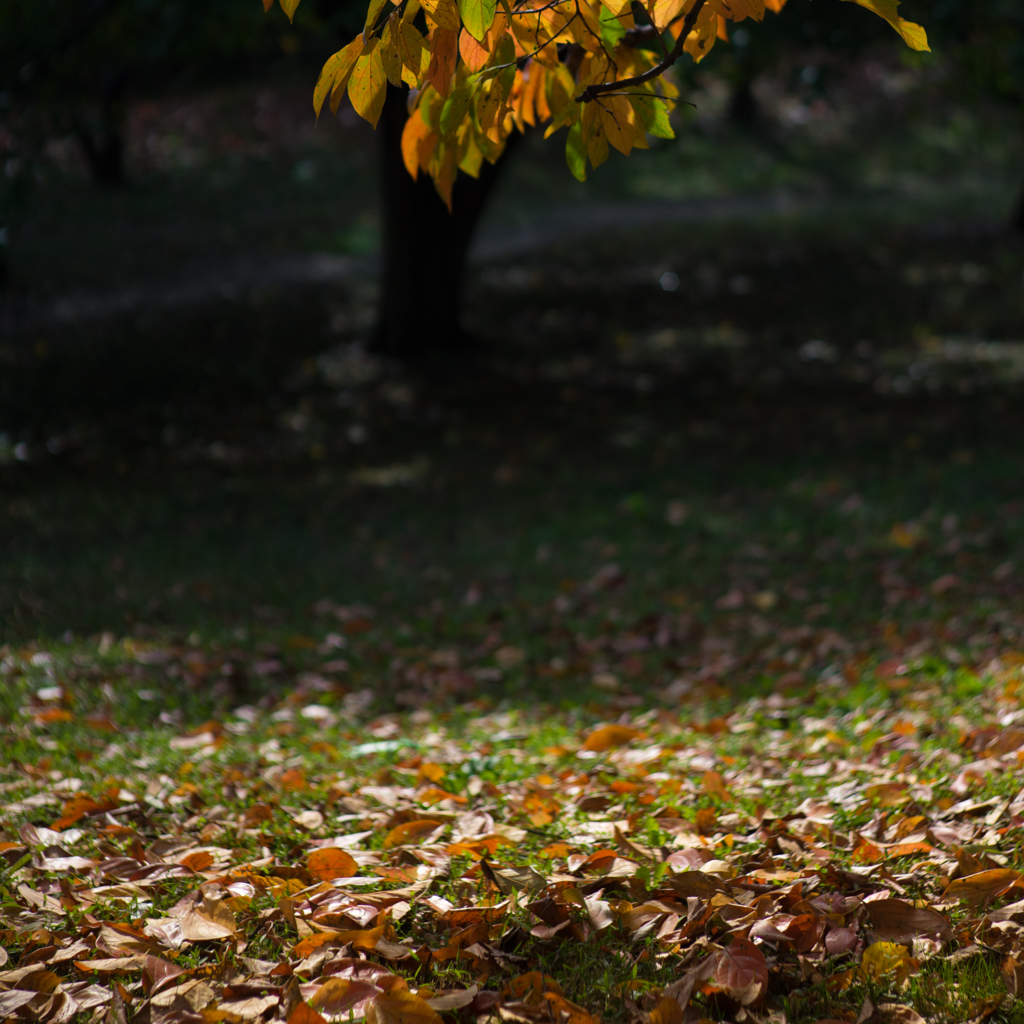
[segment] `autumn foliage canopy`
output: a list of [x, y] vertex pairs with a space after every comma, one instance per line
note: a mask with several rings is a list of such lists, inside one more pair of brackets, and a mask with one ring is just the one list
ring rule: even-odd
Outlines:
[[[497, 161], [512, 130], [546, 124], [545, 137], [567, 127], [566, 158], [572, 173], [580, 180], [606, 160], [610, 146], [628, 155], [633, 148], [648, 148], [647, 136], [674, 137], [668, 114], [680, 92], [666, 72], [686, 53], [699, 63], [719, 40], [728, 40], [728, 22], [763, 19], [767, 11], [779, 12], [787, 0], [647, 0], [646, 6], [637, 0], [370, 0], [363, 33], [326, 61], [314, 92], [316, 115], [327, 101], [335, 113], [346, 89], [355, 111], [376, 127], [389, 85], [409, 87], [409, 116], [402, 139], [403, 158], [411, 176], [428, 173], [448, 206], [458, 170], [476, 177], [483, 161]], [[888, 21], [912, 49], [928, 50], [925, 29], [898, 16], [898, 0], [852, 0]], [[278, 0], [290, 18], [301, 0]], [[274, 0], [262, 0], [268, 10]]]

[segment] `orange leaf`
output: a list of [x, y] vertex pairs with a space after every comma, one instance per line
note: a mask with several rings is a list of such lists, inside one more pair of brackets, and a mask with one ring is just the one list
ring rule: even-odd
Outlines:
[[312, 851], [307, 858], [307, 866], [314, 875], [324, 881], [329, 881], [336, 878], [347, 878], [356, 876], [358, 872], [358, 866], [352, 856], [343, 850], [335, 848], [323, 848]]
[[458, 31], [439, 26], [430, 33], [429, 42], [432, 57], [424, 78], [432, 84], [439, 95], [446, 98], [450, 95], [452, 81], [458, 56]]
[[559, 983], [552, 977], [535, 970], [523, 974], [513, 978], [503, 990], [503, 994], [519, 1000], [523, 1000], [547, 992], [561, 993], [562, 989]]
[[307, 957], [325, 945], [336, 940], [341, 933], [333, 931], [326, 931], [317, 933], [300, 940], [295, 946], [293, 950], [295, 956], [301, 958]]
[[883, 859], [884, 855], [882, 851], [879, 847], [860, 836], [860, 841], [854, 850], [851, 856], [852, 860], [859, 863], [874, 863]]
[[305, 790], [307, 786], [306, 776], [302, 768], [291, 768], [282, 773], [278, 780], [278, 784], [279, 788], [286, 792], [295, 792]]
[[207, 851], [198, 851], [187, 855], [180, 860], [179, 864], [194, 871], [203, 871], [210, 867], [214, 862], [213, 856]]
[[683, 1018], [683, 1011], [676, 999], [663, 995], [649, 1016], [650, 1024], [682, 1024]]
[[587, 751], [601, 753], [613, 748], [620, 747], [636, 739], [643, 737], [642, 731], [631, 727], [614, 724], [608, 724], [597, 728], [588, 736], [582, 748]]
[[33, 716], [35, 721], [40, 724], [46, 724], [66, 722], [72, 721], [74, 717], [72, 713], [66, 709], [54, 708], [46, 708], [37, 713]]
[[445, 800], [452, 800], [459, 804], [465, 804], [468, 800], [463, 796], [450, 793], [436, 786], [433, 786], [419, 792], [416, 797], [417, 802], [427, 806], [431, 806]]
[[705, 792], [712, 796], [725, 800], [729, 800], [730, 796], [723, 777], [718, 771], [709, 771], [704, 774], [702, 782]]
[[305, 1002], [300, 1002], [294, 1008], [288, 1018], [287, 1024], [326, 1024], [325, 1019]]
[[58, 820], [54, 822], [52, 827], [59, 831], [68, 827], [87, 815], [105, 809], [111, 805], [103, 806], [88, 794], [77, 794], [65, 802], [62, 815]]
[[567, 1000], [558, 993], [546, 992], [543, 997], [544, 1001], [548, 1004], [550, 1019], [561, 1021], [565, 1024], [598, 1024], [598, 1020], [581, 1007]]
[[386, 836], [382, 845], [385, 850], [401, 845], [406, 845], [419, 842], [443, 824], [439, 821], [431, 819], [419, 819], [402, 824], [392, 829]]
[[717, 816], [716, 811], [712, 808], [703, 808], [697, 811], [695, 818], [695, 823], [700, 834], [705, 835], [711, 834], [715, 830], [717, 823]]
[[371, 929], [364, 930], [327, 931], [315, 934], [299, 941], [294, 948], [295, 955], [304, 958], [316, 950], [329, 943], [340, 945], [351, 943], [355, 949], [360, 949], [368, 952], [374, 950], [384, 934], [384, 924]]
[[418, 781], [425, 781], [437, 784], [441, 782], [444, 777], [445, 773], [443, 766], [430, 762], [423, 762], [418, 769]]
[[906, 843], [898, 844], [888, 848], [887, 853], [888, 857], [892, 858], [896, 857], [909, 856], [917, 853], [926, 854], [931, 852], [932, 848], [930, 844], [923, 842], [912, 842]]
[[565, 843], [554, 843], [538, 851], [543, 855], [554, 858], [562, 858], [567, 857], [573, 848], [569, 845]]

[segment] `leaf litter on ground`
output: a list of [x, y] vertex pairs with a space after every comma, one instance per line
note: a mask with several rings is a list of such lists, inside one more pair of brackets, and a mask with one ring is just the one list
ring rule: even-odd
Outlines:
[[[120, 682], [103, 684], [96, 708], [76, 705], [78, 683], [100, 656], [6, 649], [5, 678], [25, 699], [8, 723], [0, 859], [0, 1004], [5, 1020], [150, 1024], [367, 1021], [371, 1024], [466, 1022], [682, 1024], [686, 1021], [882, 1021], [1015, 1019], [1024, 982], [1024, 866], [1021, 854], [1024, 657], [1006, 644], [974, 666], [912, 651], [888, 634], [886, 652], [855, 650], [823, 629], [794, 640], [837, 660], [817, 680], [778, 673], [773, 687], [753, 697], [729, 696], [721, 683], [729, 671], [692, 671], [645, 695], [596, 680], [589, 699], [563, 706], [457, 697], [470, 655], [435, 651], [428, 698], [414, 711], [386, 711], [338, 669], [337, 638], [318, 645], [325, 662], [256, 706], [240, 705], [193, 725], [166, 711], [151, 728], [118, 711], [118, 690], [155, 677], [165, 685], [216, 660], [214, 653], [127, 639], [117, 647]], [[527, 657], [494, 641], [493, 661], [515, 673]], [[262, 662], [236, 651], [225, 675], [257, 672]], [[338, 616], [365, 633], [371, 611]], [[722, 649], [703, 654], [722, 670]]]

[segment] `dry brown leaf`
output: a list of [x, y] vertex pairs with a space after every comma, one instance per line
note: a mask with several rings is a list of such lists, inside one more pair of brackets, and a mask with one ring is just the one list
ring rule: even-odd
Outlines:
[[980, 872], [952, 881], [943, 894], [943, 899], [958, 899], [976, 906], [986, 904], [1018, 880], [1022, 873], [1005, 867]]
[[753, 942], [735, 936], [730, 946], [717, 952], [714, 970], [706, 987], [722, 992], [746, 1006], [756, 1003], [768, 989], [768, 971], [764, 955]]
[[371, 1000], [382, 994], [382, 989], [366, 981], [360, 981], [341, 978], [330, 978], [321, 986], [309, 1000], [310, 1007], [329, 1020], [337, 1018], [347, 1019], [350, 1014], [359, 1017], [366, 1015], [366, 1009]]
[[874, 932], [879, 939], [895, 942], [921, 935], [932, 936], [945, 940], [951, 939], [953, 934], [952, 928], [946, 918], [936, 911], [925, 908], [916, 908], [900, 899], [887, 899], [867, 901], [865, 907]]

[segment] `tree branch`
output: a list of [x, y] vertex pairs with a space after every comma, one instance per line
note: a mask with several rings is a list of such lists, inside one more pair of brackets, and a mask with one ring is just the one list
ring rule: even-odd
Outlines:
[[674, 47], [658, 64], [642, 74], [623, 80], [592, 84], [586, 87], [578, 98], [579, 102], [592, 102], [601, 94], [643, 84], [664, 74], [682, 55], [686, 40], [691, 32], [704, 5], [705, 0], [697, 0], [685, 17]]

